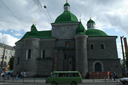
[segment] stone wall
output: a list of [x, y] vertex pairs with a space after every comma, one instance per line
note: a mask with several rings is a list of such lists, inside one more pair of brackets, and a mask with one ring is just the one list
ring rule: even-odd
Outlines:
[[[118, 37], [114, 36], [111, 36], [113, 37], [109, 36], [109, 37], [88, 37], [87, 41], [88, 39], [87, 43], [88, 41], [87, 47], [88, 55], [87, 53], [88, 57], [96, 57], [94, 58], [98, 57], [96, 58], [100, 57], [102, 57], [106, 58], [104, 57], [118, 58], [117, 52], [116, 39]], [[104, 49], [101, 49], [101, 44], [103, 44], [104, 45]], [[91, 44], [93, 44], [93, 49], [91, 49]]]
[[37, 75], [35, 76], [49, 76], [53, 70], [53, 59], [43, 59], [45, 60], [41, 59], [43, 60], [38, 60], [38, 64]]
[[103, 71], [105, 72], [110, 71], [112, 72], [115, 71], [118, 77], [122, 76], [122, 70], [120, 62], [120, 59], [99, 59], [93, 60], [95, 59], [89, 59], [88, 62], [88, 71], [91, 72], [95, 72], [95, 63], [97, 63], [97, 62], [101, 64], [102, 70]]
[[52, 36], [56, 38], [57, 39], [73, 39], [76, 33], [77, 32], [75, 32], [77, 27], [79, 23], [80, 22], [75, 22], [77, 23], [62, 23], [56, 24], [58, 23], [52, 23]]

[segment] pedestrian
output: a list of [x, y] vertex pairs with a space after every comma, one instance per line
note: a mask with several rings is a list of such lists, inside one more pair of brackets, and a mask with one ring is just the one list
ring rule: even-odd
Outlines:
[[116, 74], [114, 71], [112, 75], [113, 75], [113, 78], [115, 82], [115, 78]]
[[26, 77], [26, 72], [23, 73], [24, 77]]
[[16, 76], [16, 80], [18, 80], [18, 72], [17, 70]]
[[21, 71], [21, 80], [23, 76], [23, 71]]
[[0, 70], [0, 80], [1, 80], [2, 68]]
[[112, 75], [111, 71], [110, 73], [109, 71], [109, 79], [111, 79]]

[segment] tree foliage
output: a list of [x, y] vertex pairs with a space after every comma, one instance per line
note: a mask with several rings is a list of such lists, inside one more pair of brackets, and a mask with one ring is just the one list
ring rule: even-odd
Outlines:
[[9, 65], [10, 70], [13, 70], [14, 60], [14, 56], [13, 56], [10, 58]]

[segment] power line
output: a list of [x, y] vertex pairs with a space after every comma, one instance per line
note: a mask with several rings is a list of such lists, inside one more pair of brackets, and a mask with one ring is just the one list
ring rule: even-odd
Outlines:
[[21, 24], [26, 28], [20, 21], [16, 16], [17, 15], [14, 15], [14, 14], [8, 7], [2, 0], [1, 1], [8, 9], [14, 16]]
[[9, 26], [0, 20], [0, 22], [4, 24], [6, 26], [11, 29]]
[[44, 8], [46, 9], [51, 20], [52, 22], [52, 19], [48, 10], [44, 2], [44, 0], [42, 0], [44, 4]]
[[44, 9], [42, 7], [42, 6], [39, 0], [33, 0], [37, 5], [42, 12], [41, 8], [42, 9], [43, 9], [43, 11], [45, 14], [45, 15], [47, 18], [50, 24], [50, 20]]

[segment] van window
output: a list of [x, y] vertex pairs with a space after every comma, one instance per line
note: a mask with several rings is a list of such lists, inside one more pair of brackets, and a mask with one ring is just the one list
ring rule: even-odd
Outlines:
[[50, 76], [53, 77], [57, 77], [57, 73], [54, 73]]
[[59, 73], [59, 77], [65, 77], [65, 73]]
[[79, 77], [78, 73], [66, 73], [66, 77]]

